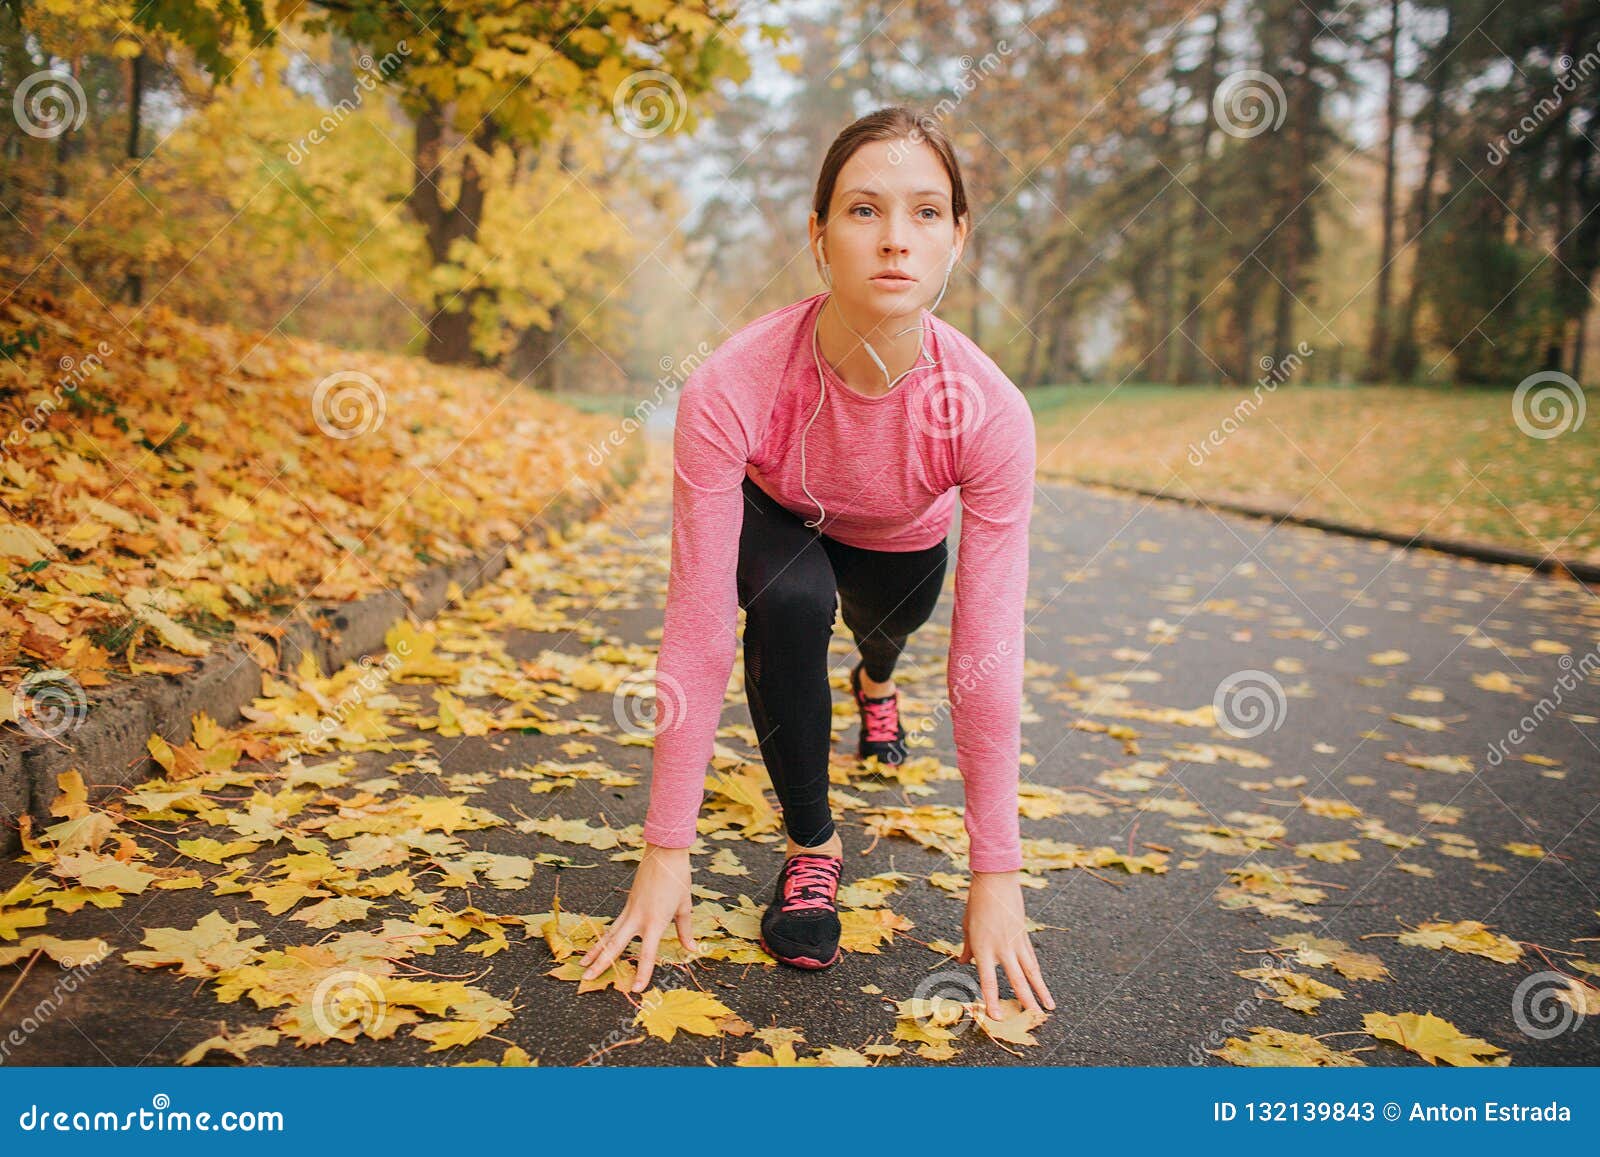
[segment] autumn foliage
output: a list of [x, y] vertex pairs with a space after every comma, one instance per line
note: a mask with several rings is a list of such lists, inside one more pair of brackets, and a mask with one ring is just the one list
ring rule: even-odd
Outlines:
[[567, 487], [580, 496], [616, 463], [591, 464], [586, 447], [609, 427], [488, 371], [447, 370], [414, 358], [342, 351], [311, 341], [198, 324], [157, 307], [129, 327], [98, 307], [21, 294], [0, 306], [0, 333], [13, 347], [0, 368], [0, 542], [9, 577], [0, 604], [0, 673], [10, 689], [32, 668], [63, 668], [84, 687], [105, 683], [108, 673], [174, 669], [154, 648], [200, 656], [217, 641], [238, 637], [270, 657], [282, 620], [304, 601], [341, 602], [404, 584], [420, 571], [523, 536], [529, 521]]

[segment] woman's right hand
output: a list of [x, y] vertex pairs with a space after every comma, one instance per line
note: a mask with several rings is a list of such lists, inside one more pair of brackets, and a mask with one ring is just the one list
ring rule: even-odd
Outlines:
[[641, 939], [640, 963], [631, 991], [640, 992], [649, 986], [660, 938], [669, 924], [676, 923], [679, 942], [691, 953], [698, 951], [691, 929], [692, 906], [690, 849], [670, 848], [646, 843], [625, 908], [580, 962], [587, 967], [582, 978], [587, 981], [606, 970], [636, 935]]

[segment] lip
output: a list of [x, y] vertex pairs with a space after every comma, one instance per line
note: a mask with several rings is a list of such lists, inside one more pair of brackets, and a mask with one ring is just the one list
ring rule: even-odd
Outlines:
[[910, 287], [917, 284], [917, 280], [903, 273], [886, 273], [873, 276], [870, 280], [874, 283], [887, 287]]

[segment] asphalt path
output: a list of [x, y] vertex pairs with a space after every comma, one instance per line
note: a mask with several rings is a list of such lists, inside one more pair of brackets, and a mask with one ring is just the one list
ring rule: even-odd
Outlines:
[[[927, 1061], [908, 1049], [887, 1064], [1221, 1065], [1205, 1050], [1255, 1024], [1320, 1035], [1370, 1064], [1424, 1064], [1413, 1054], [1360, 1034], [1364, 1012], [1431, 1012], [1507, 1051], [1513, 1064], [1600, 1064], [1600, 1016], [1547, 1032], [1550, 974], [1600, 953], [1600, 674], [1600, 599], [1572, 581], [1111, 492], [1041, 483], [1033, 515], [1023, 778], [1104, 804], [1100, 812], [1022, 819], [1022, 836], [1166, 857], [1164, 872], [1130, 874], [1117, 867], [1040, 870], [1027, 895], [1035, 947], [1058, 1006], [1027, 1047], [1006, 1048], [964, 1029], [952, 1062]], [[839, 809], [848, 881], [894, 870], [909, 877], [888, 903], [915, 926], [876, 953], [852, 952], [822, 972], [723, 961], [660, 969], [663, 982], [713, 992], [752, 1025], [798, 1028], [809, 1049], [893, 1042], [894, 1000], [925, 994], [975, 998], [975, 971], [926, 946], [961, 939], [962, 898], [925, 880], [960, 865], [904, 838], [870, 839], [851, 809]], [[251, 1064], [434, 1064], [497, 1058], [511, 1041], [545, 1064], [726, 1064], [760, 1043], [747, 1036], [644, 1038], [627, 997], [550, 978], [550, 948], [517, 933], [510, 950], [485, 958], [449, 948], [412, 962], [512, 999], [518, 1013], [490, 1039], [438, 1054], [402, 1032], [387, 1040], [257, 1049]], [[505, 627], [496, 636], [514, 659], [534, 661], [546, 648], [581, 657], [603, 643], [653, 646], [658, 640], [668, 556], [671, 493], [659, 461], [632, 495], [538, 572], [508, 570], [460, 611], [493, 622], [509, 597], [529, 598], [556, 617], [546, 630]], [[42, 959], [5, 1000], [0, 1030], [31, 1024], [9, 1064], [170, 1064], [226, 1021], [231, 1030], [272, 1020], [247, 1000], [219, 1005], [206, 983], [127, 965], [115, 955], [67, 994], [57, 967]], [[557, 814], [620, 828], [644, 820], [649, 748], [518, 731], [452, 738], [408, 730], [431, 740], [442, 793], [482, 775], [469, 802], [508, 818]], [[569, 854], [577, 867], [539, 867], [524, 891], [447, 890], [442, 906], [472, 903], [502, 913], [548, 912], [558, 883], [563, 910], [614, 916], [632, 879], [632, 862], [509, 827], [460, 833], [471, 846], [513, 855]], [[52, 934], [106, 937], [120, 955], [153, 927], [188, 927], [209, 910], [255, 921], [274, 946], [323, 936], [243, 897], [196, 890], [149, 891], [114, 909], [51, 916]], [[1389, 980], [1348, 980], [1326, 969], [1298, 969], [1344, 992], [1309, 1015], [1265, 998], [1258, 983], [1239, 976], [1291, 932], [1338, 940], [1382, 959]], [[585, 783], [537, 797], [497, 769], [554, 758], [571, 738], [597, 743], [592, 757], [639, 776], [631, 788]], [[1230, 870], [1251, 862], [1294, 868], [1324, 896], [1290, 906], [1303, 920], [1221, 905]], [[942, 693], [955, 558], [942, 601], [897, 671], [909, 718], [934, 709]], [[1394, 935], [1427, 921], [1478, 921], [1526, 946], [1519, 963], [1403, 944]], [[745, 878], [696, 872], [707, 888], [768, 902], [783, 844], [738, 841]], [[847, 763], [857, 732], [844, 681], [855, 654], [840, 622], [835, 638], [836, 754]], [[1277, 819], [1285, 834], [1240, 855], [1186, 841], [1200, 829], [1237, 831]], [[916, 797], [878, 783], [840, 787], [873, 803], [960, 805], [955, 777]], [[1355, 819], [1309, 811], [1304, 799], [1341, 802], [1422, 845], [1400, 850], [1360, 833]], [[576, 692], [561, 715], [613, 724], [613, 695]], [[1218, 745], [1267, 757], [1269, 766], [1196, 761], [1183, 745]], [[1348, 841], [1360, 858], [1325, 863], [1295, 854], [1296, 845]], [[1423, 770], [1384, 756], [1466, 756], [1472, 771]], [[956, 765], [948, 719], [917, 752]], [[749, 725], [742, 696], [730, 696], [723, 725]], [[358, 766], [379, 773], [396, 755], [363, 751]], [[1396, 714], [1442, 720], [1435, 732], [1394, 721]], [[1220, 708], [1228, 727], [1196, 723], [1195, 711]], [[26, 871], [16, 863], [0, 866], [0, 893]], [[431, 688], [408, 684], [397, 695], [426, 705]], [[718, 741], [760, 762], [733, 730]], [[1144, 787], [1115, 774], [1143, 761]], [[0, 995], [16, 981], [16, 967], [0, 970]], [[1082, 725], [1132, 728], [1129, 740]]]

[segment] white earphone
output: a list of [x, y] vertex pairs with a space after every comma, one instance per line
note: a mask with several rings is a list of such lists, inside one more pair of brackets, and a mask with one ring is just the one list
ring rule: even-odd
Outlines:
[[[826, 379], [822, 370], [816, 330], [820, 320], [820, 313], [812, 328], [812, 350], [819, 383], [819, 401], [802, 434], [801, 447], [801, 487], [819, 510], [817, 518], [803, 523], [808, 528], [819, 528], [825, 517], [825, 511], [822, 505], [810, 491], [805, 482], [805, 441], [812, 423], [820, 412], [826, 393]], [[915, 369], [926, 368], [939, 364], [936, 358], [924, 365], [919, 361], [893, 380], [889, 380], [889, 371], [870, 343], [845, 322], [845, 327], [860, 340], [872, 359], [885, 376], [887, 383], [886, 392], [893, 389], [897, 382]], [[948, 259], [942, 287], [934, 302], [927, 308], [930, 312], [937, 308], [948, 287], [949, 279], [958, 255], [953, 244]], [[820, 277], [831, 292], [832, 287], [830, 266], [825, 257], [825, 245], [819, 236]], [[916, 324], [897, 332], [895, 336], [923, 327], [920, 318]], [[924, 353], [923, 342], [919, 342], [919, 357]]]

